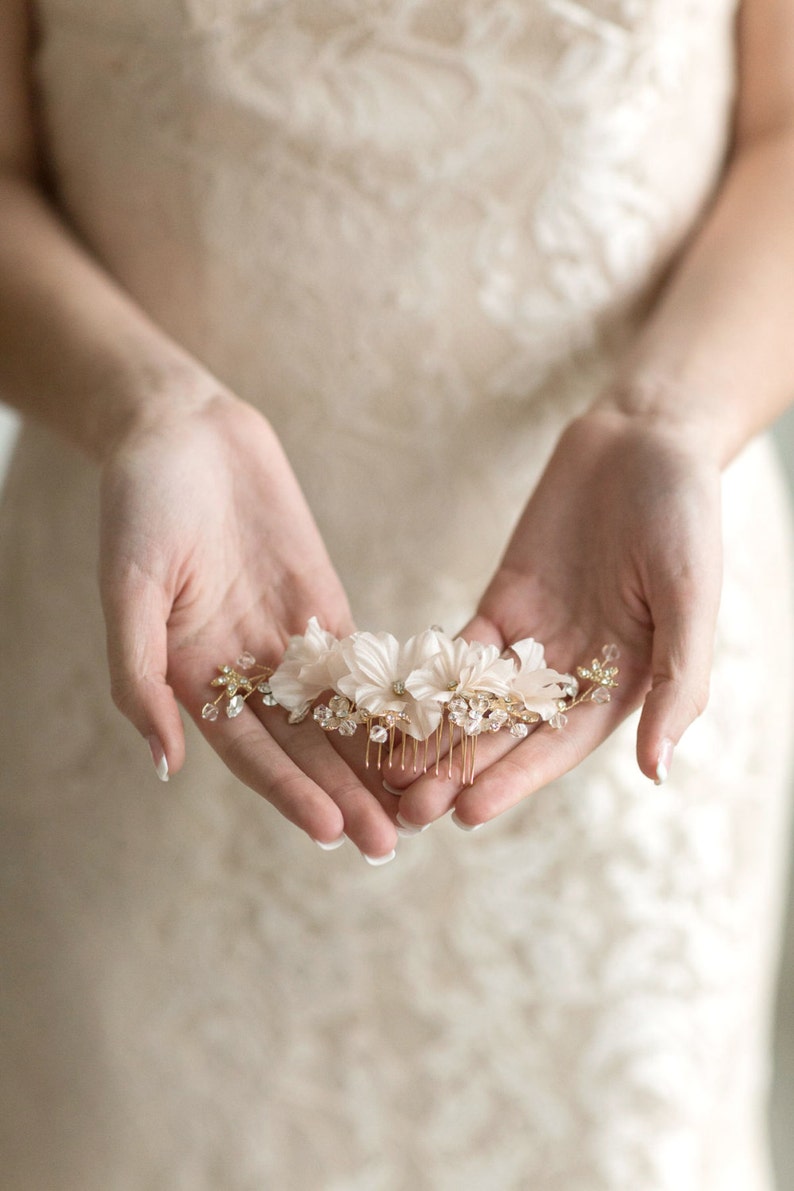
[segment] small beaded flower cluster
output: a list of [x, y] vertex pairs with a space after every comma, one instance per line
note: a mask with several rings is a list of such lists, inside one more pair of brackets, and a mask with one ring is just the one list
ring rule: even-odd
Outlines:
[[[502, 654], [496, 646], [450, 638], [436, 626], [402, 644], [389, 633], [356, 633], [340, 641], [311, 618], [304, 635], [293, 637], [277, 670], [258, 666], [252, 654], [244, 652], [233, 666], [223, 665], [210, 685], [221, 689], [214, 701], [205, 703], [201, 714], [208, 722], [217, 720], [224, 701], [227, 718], [239, 716], [248, 700], [258, 693], [264, 705], [285, 707], [291, 723], [300, 723], [309, 713], [322, 730], [352, 737], [362, 727], [366, 737], [365, 765], [370, 766], [373, 745], [377, 748], [376, 765], [381, 769], [385, 755], [392, 766], [396, 746], [404, 770], [409, 739], [413, 772], [427, 772], [430, 746], [436, 775], [446, 743], [446, 771], [452, 777], [454, 749], [460, 745], [462, 779], [465, 785], [474, 782], [477, 737], [506, 730], [519, 741], [529, 734], [530, 726], [543, 722], [558, 730], [565, 727], [570, 710], [584, 702], [607, 703], [618, 684], [617, 646], [604, 645], [601, 658], [577, 668], [576, 676], [547, 668], [542, 645], [530, 638], [517, 642]], [[333, 692], [327, 703], [311, 704], [327, 691]]]
[[218, 719], [220, 712], [220, 705], [226, 698], [225, 713], [228, 718], [235, 718], [242, 712], [246, 701], [257, 692], [261, 694], [263, 703], [267, 706], [277, 706], [278, 702], [273, 693], [267, 680], [272, 676], [273, 670], [268, 668], [253, 676], [245, 673], [256, 666], [256, 660], [250, 653], [245, 652], [235, 661], [235, 667], [228, 665], [218, 666], [219, 675], [211, 681], [211, 686], [223, 688], [214, 701], [205, 703], [201, 711], [202, 719], [213, 722]]

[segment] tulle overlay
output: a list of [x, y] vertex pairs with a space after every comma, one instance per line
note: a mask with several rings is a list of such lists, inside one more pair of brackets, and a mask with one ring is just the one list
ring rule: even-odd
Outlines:
[[[3, 1005], [9, 1054], [0, 1065], [5, 1176], [9, 1190], [367, 1191], [769, 1191], [762, 1116], [787, 817], [785, 740], [790, 733], [789, 535], [782, 489], [767, 443], [754, 443], [725, 475], [726, 574], [710, 709], [688, 735], [662, 791], [638, 774], [630, 723], [577, 771], [472, 837], [445, 821], [400, 846], [395, 863], [371, 870], [350, 844], [326, 855], [228, 775], [191, 725], [186, 770], [165, 789], [154, 779], [144, 745], [110, 705], [95, 577], [96, 475], [43, 431], [28, 428], [16, 453], [0, 516], [3, 826]], [[734, 0], [322, 0], [39, 0], [38, 86], [59, 198], [79, 234], [156, 319], [274, 422], [305, 488], [363, 628], [409, 636], [439, 622], [451, 634], [465, 621], [562, 426], [602, 388], [670, 263], [711, 198], [727, 148], [734, 77]]]

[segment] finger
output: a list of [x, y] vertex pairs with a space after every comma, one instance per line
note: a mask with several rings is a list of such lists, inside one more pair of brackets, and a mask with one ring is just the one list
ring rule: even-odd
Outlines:
[[505, 648], [506, 643], [500, 630], [492, 620], [481, 613], [477, 613], [460, 631], [457, 635], [468, 641], [475, 641], [485, 644], [490, 644], [498, 646], [500, 650]]
[[167, 782], [169, 774], [179, 771], [184, 761], [185, 749], [184, 731], [175, 695], [167, 680], [167, 621], [171, 608], [163, 590], [150, 580], [127, 578], [123, 584], [103, 585], [102, 593], [112, 697], [115, 704], [147, 741], [159, 778]]
[[[395, 795], [388, 778], [396, 773], [402, 772], [399, 759], [400, 753], [400, 744], [395, 744], [392, 765], [388, 760], [388, 748], [382, 750], [379, 762], [377, 745], [371, 742], [368, 749], [365, 739], [340, 737], [336, 731], [325, 735], [330, 744], [382, 807], [392, 823], [396, 824], [396, 813], [399, 807], [399, 795]], [[406, 744], [406, 755], [409, 755], [409, 746]], [[411, 763], [407, 759], [406, 767]]]
[[640, 768], [646, 776], [661, 783], [669, 773], [674, 749], [684, 732], [703, 711], [707, 705], [719, 592], [719, 576], [681, 580], [658, 601], [652, 649], [652, 684], [645, 700], [638, 730], [637, 755]]
[[282, 815], [316, 841], [328, 843], [338, 840], [345, 830], [343, 813], [332, 797], [288, 755], [261, 722], [252, 706], [246, 705], [241, 713], [232, 719], [223, 716], [213, 723], [197, 719], [198, 723], [205, 737], [232, 773], [244, 784], [271, 803]]
[[576, 767], [615, 729], [628, 712], [628, 708], [620, 706], [616, 698], [607, 706], [588, 706], [580, 709], [576, 723], [569, 722], [565, 728], [557, 730], [543, 724], [531, 735], [478, 775], [473, 785], [463, 788], [455, 802], [455, 815], [463, 826], [475, 827], [487, 822], [515, 806], [524, 799]]
[[[426, 773], [422, 774], [403, 790], [399, 808], [401, 819], [417, 826], [424, 826], [442, 817], [452, 809], [461, 793], [470, 786], [463, 773], [462, 749], [460, 742], [456, 737], [455, 749], [441, 756], [437, 767], [431, 763]], [[476, 738], [476, 775], [482, 774], [496, 762], [518, 747], [519, 743], [508, 731], [503, 730], [494, 734], [482, 734]], [[473, 746], [470, 738], [467, 742], [467, 750]], [[391, 785], [391, 778], [387, 775], [386, 779]], [[474, 782], [480, 784], [478, 775]]]
[[310, 718], [297, 725], [289, 723], [285, 714], [276, 707], [266, 722], [273, 737], [304, 773], [326, 792], [342, 814], [344, 832], [368, 859], [383, 858], [393, 850], [397, 841], [397, 835], [393, 807], [386, 807], [395, 800], [382, 789], [370, 788], [361, 771], [362, 766], [353, 749], [343, 755], [336, 749], [335, 733], [326, 733]]

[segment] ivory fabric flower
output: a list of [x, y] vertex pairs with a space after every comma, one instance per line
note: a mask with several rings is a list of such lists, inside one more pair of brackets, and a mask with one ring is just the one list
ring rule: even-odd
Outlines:
[[291, 637], [282, 661], [269, 680], [271, 689], [279, 704], [288, 711], [298, 713], [305, 711], [313, 700], [326, 690], [334, 688], [337, 677], [343, 666], [339, 653], [340, 643], [331, 633], [321, 628], [316, 617], [309, 619], [305, 635]]
[[411, 694], [420, 702], [431, 701], [444, 704], [462, 691], [485, 691], [498, 695], [507, 694], [516, 669], [512, 660], [501, 658], [497, 646], [439, 636], [439, 651], [424, 667], [416, 670], [407, 681], [406, 685]]
[[415, 739], [424, 740], [434, 732], [441, 720], [442, 709], [436, 702], [416, 699], [409, 689], [409, 682], [417, 666], [425, 665], [438, 649], [439, 634], [434, 630], [425, 630], [402, 645], [392, 634], [381, 632], [376, 634], [365, 632], [355, 633], [340, 644], [340, 651], [347, 670], [336, 682], [335, 689], [352, 700], [357, 707], [374, 715], [382, 715], [390, 711], [404, 712], [410, 722], [401, 724], [401, 729]]
[[576, 679], [571, 675], [562, 674], [546, 666], [543, 646], [531, 637], [515, 643], [510, 647], [519, 660], [519, 665], [515, 668], [509, 694], [523, 701], [525, 708], [540, 715], [542, 720], [547, 721], [559, 710], [558, 701], [577, 688]]

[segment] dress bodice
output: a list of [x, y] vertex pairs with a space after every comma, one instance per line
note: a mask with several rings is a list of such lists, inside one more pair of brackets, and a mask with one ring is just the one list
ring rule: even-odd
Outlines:
[[[660, 277], [713, 191], [728, 139], [733, 81], [735, 0], [376, 0], [39, 0], [41, 32], [38, 75], [52, 163], [62, 203], [83, 237], [153, 316], [243, 397], [263, 407], [278, 428], [342, 571], [357, 571], [362, 552], [389, 533], [390, 515], [373, 512], [359, 539], [348, 531], [362, 497], [376, 510], [405, 509], [420, 585], [429, 565], [471, 590], [481, 583], [563, 422], [607, 382], [614, 355], [641, 317]], [[424, 487], [440, 474], [461, 528], [437, 557], [446, 512], [406, 500], [406, 490]], [[405, 545], [378, 557], [377, 574], [406, 573]], [[469, 533], [478, 541], [483, 516], [490, 525], [474, 571], [467, 561]], [[485, 508], [479, 495], [493, 481], [501, 488], [497, 510]], [[406, 601], [375, 586], [375, 602]], [[456, 593], [443, 590], [431, 602], [458, 604]], [[384, 448], [395, 466], [383, 469]]]
[[[445, 390], [457, 382], [439, 362], [454, 335], [457, 355], [486, 394], [525, 393], [562, 358], [644, 298], [707, 199], [725, 150], [733, 79], [733, 0], [375, 0], [39, 0], [43, 33], [40, 73], [51, 147], [63, 199], [81, 232], [158, 314], [206, 352], [226, 358], [243, 310], [276, 300], [278, 320], [303, 321], [302, 357], [317, 339], [316, 307], [326, 308], [324, 285], [334, 284], [337, 352], [364, 351], [376, 373], [408, 346]], [[392, 343], [372, 343], [372, 318], [391, 324]]]

